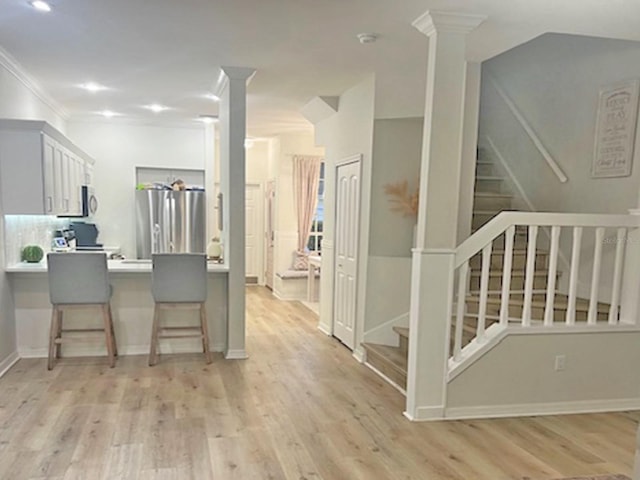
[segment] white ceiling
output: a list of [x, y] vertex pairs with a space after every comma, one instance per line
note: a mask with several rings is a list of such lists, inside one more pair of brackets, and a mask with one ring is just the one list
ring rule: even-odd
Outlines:
[[[201, 114], [217, 114], [217, 105], [203, 96], [214, 87], [221, 65], [254, 67], [258, 70], [248, 89], [248, 135], [264, 136], [310, 128], [299, 112], [301, 106], [317, 95], [338, 95], [370, 73], [375, 73], [378, 90], [387, 90], [392, 101], [382, 102], [377, 116], [399, 116], [421, 114], [426, 60], [426, 39], [410, 23], [428, 9], [485, 14], [489, 19], [470, 35], [469, 58], [485, 59], [548, 31], [640, 40], [640, 2], [633, 0], [233, 0], [51, 0], [52, 13], [37, 12], [24, 0], [0, 0], [0, 46], [16, 59], [73, 118], [97, 117], [95, 112], [109, 108], [130, 119], [189, 121]], [[78, 83], [94, 81], [112, 88], [92, 95], [76, 87]], [[374, 44], [360, 45], [355, 36], [360, 32], [376, 32], [380, 39]], [[145, 110], [140, 106], [156, 102], [173, 108], [158, 115]]]

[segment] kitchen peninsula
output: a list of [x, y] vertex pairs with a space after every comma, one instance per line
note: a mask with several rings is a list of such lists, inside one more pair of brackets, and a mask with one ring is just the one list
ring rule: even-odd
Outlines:
[[[148, 354], [154, 304], [151, 292], [151, 265], [149, 261], [133, 260], [108, 260], [108, 266], [113, 293], [111, 303], [119, 354]], [[17, 349], [20, 357], [46, 357], [47, 351], [51, 309], [46, 261], [37, 264], [21, 263], [10, 265], [5, 269], [13, 290], [15, 312]], [[226, 350], [227, 322], [228, 266], [211, 263], [208, 267], [208, 295], [206, 306], [211, 347], [214, 352]], [[171, 339], [160, 342], [160, 353], [201, 352], [201, 342], [196, 339]], [[83, 327], [95, 325], [100, 328], [102, 319], [94, 310], [80, 310], [69, 312], [68, 323], [65, 316], [65, 329], [82, 321]], [[103, 343], [63, 346], [63, 356], [97, 356], [106, 354], [106, 349]], [[197, 314], [194, 310], [193, 317], [183, 312], [167, 320], [176, 325], [197, 324]]]

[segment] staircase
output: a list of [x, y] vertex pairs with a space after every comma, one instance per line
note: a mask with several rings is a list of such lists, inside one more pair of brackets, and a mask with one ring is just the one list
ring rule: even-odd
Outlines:
[[[507, 189], [504, 178], [500, 175], [492, 161], [480, 156], [476, 164], [476, 175], [472, 224], [472, 232], [476, 231], [497, 214], [506, 210], [513, 210], [513, 196]], [[406, 387], [409, 328], [393, 327], [394, 332], [399, 336], [399, 347], [370, 343], [362, 343], [367, 355], [367, 364], [384, 375], [403, 391]], [[515, 234], [512, 261], [512, 268], [508, 308], [510, 321], [520, 321], [524, 304], [525, 276], [527, 253], [527, 230], [518, 227]], [[462, 348], [475, 338], [480, 301], [482, 257], [480, 252], [469, 261], [469, 289], [465, 300], [466, 306], [462, 334]], [[490, 260], [486, 314], [486, 328], [499, 321], [501, 305], [502, 271], [504, 256], [504, 236], [494, 242]], [[549, 253], [543, 248], [537, 247], [535, 253], [535, 274], [533, 280], [533, 294], [531, 308], [532, 325], [541, 324], [545, 311]], [[563, 322], [567, 314], [568, 303], [566, 295], [556, 293], [553, 311], [555, 322]], [[575, 309], [575, 322], [586, 322], [589, 305], [588, 300], [577, 298]], [[597, 322], [606, 322], [610, 305], [603, 303], [597, 303]], [[452, 326], [450, 351], [453, 351], [454, 333]], [[558, 271], [556, 278], [556, 286], [562, 272]]]

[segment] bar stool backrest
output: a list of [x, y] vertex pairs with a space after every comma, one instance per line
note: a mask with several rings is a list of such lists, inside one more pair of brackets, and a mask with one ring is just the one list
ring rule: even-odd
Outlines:
[[207, 260], [204, 254], [176, 253], [172, 254], [152, 254], [152, 294], [156, 303], [205, 303], [207, 296]]
[[107, 266], [106, 253], [51, 253], [47, 254], [50, 301], [53, 305], [68, 304], [105, 304], [109, 302], [111, 294]]

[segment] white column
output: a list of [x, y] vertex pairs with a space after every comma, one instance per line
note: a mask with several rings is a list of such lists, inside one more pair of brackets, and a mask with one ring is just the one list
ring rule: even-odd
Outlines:
[[225, 355], [226, 359], [240, 359], [247, 358], [245, 346], [245, 150], [244, 143], [246, 135], [246, 87], [248, 80], [254, 73], [255, 69], [240, 67], [222, 67], [222, 84], [218, 92], [220, 98], [219, 109], [220, 141], [220, 190], [223, 196], [223, 227], [222, 236], [225, 264], [229, 267], [227, 293], [228, 304], [227, 319], [227, 334]]
[[405, 416], [413, 420], [441, 419], [444, 415], [446, 395], [446, 378], [449, 329], [452, 313], [454, 250], [456, 246], [460, 199], [467, 67], [466, 60], [466, 35], [483, 21], [485, 17], [436, 12], [427, 12], [412, 24], [429, 38], [426, 99], [420, 186], [420, 200], [417, 230], [417, 248], [413, 249], [407, 399]]

